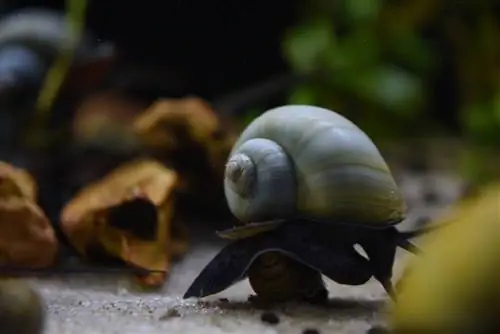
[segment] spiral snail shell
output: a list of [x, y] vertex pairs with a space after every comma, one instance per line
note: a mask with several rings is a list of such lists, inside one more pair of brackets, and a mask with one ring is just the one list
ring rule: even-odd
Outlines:
[[242, 222], [259, 222], [271, 219], [285, 219], [298, 216], [328, 221], [346, 221], [374, 226], [400, 222], [404, 218], [405, 206], [403, 199], [389, 168], [377, 148], [368, 136], [352, 122], [335, 112], [315, 106], [293, 105], [271, 109], [253, 121], [243, 132], [235, 144], [227, 163], [224, 183], [227, 202], [233, 214]]

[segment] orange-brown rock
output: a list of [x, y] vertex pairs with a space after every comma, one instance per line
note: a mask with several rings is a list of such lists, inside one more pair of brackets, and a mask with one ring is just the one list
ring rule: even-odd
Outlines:
[[146, 159], [132, 161], [120, 166], [101, 179], [88, 185], [73, 198], [64, 208], [61, 214], [61, 225], [62, 229], [72, 243], [81, 254], [88, 257], [95, 247], [101, 248], [105, 253], [135, 266], [150, 270], [165, 271], [160, 279], [144, 278], [146, 284], [158, 285], [163, 282], [170, 266], [170, 262], [177, 242], [172, 239], [172, 222], [175, 199], [173, 192], [178, 179], [177, 173], [154, 160]]
[[37, 187], [35, 181], [27, 171], [13, 166], [5, 162], [0, 162], [0, 266], [13, 266], [31, 268], [38, 268], [51, 266], [55, 261], [58, 249], [58, 241], [49, 220], [37, 203]]

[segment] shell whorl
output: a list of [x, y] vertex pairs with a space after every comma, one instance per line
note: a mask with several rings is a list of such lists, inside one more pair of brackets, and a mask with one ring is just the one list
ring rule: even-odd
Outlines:
[[292, 163], [287, 154], [278, 144], [270, 140], [261, 138], [254, 138], [243, 143], [231, 155], [226, 165], [224, 185], [226, 198], [230, 209], [235, 216], [243, 222], [254, 222], [287, 217], [294, 212], [296, 200], [295, 174]]
[[248, 198], [252, 193], [254, 189], [256, 180], [256, 168], [254, 163], [248, 155], [240, 153], [231, 157], [227, 162], [225, 172], [225, 176], [228, 180], [236, 193], [240, 195], [243, 198]]
[[[323, 108], [304, 105], [288, 105], [269, 110], [254, 120], [241, 134], [230, 155], [229, 162], [240, 153], [245, 153], [254, 164], [256, 178], [252, 196], [244, 197], [236, 193], [234, 185], [226, 177], [225, 182], [226, 199], [234, 215], [244, 221], [256, 221], [255, 217], [269, 219], [285, 218], [295, 215], [321, 220], [354, 222], [375, 227], [404, 220], [406, 207], [398, 187], [388, 166], [375, 145], [367, 135], [352, 122], [339, 114]], [[276, 173], [276, 161], [280, 161], [281, 167], [288, 166], [284, 174]], [[273, 172], [269, 174], [264, 166], [273, 161]], [[231, 162], [230, 169], [236, 168]], [[252, 171], [245, 175], [253, 175]]]

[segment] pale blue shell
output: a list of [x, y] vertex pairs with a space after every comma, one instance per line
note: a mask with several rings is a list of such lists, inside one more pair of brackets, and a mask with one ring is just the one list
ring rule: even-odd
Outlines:
[[[269, 110], [254, 120], [241, 134], [234, 146], [228, 161], [226, 172], [244, 159], [244, 172], [240, 178], [254, 177], [253, 191], [245, 195], [227, 176], [224, 182], [226, 199], [232, 213], [243, 222], [252, 222], [298, 216], [329, 221], [343, 221], [347, 223], [359, 223], [374, 226], [381, 226], [403, 220], [406, 208], [402, 196], [387, 164], [370, 138], [352, 122], [335, 112], [319, 107], [303, 105], [288, 105]], [[251, 172], [252, 162], [255, 167]]]

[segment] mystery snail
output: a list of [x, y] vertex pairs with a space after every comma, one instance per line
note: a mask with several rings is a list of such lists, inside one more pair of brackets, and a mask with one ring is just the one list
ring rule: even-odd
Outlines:
[[[248, 276], [251, 285], [260, 299], [282, 301], [291, 299], [322, 300], [328, 297], [321, 274], [340, 284], [361, 286], [374, 276], [392, 297], [392, 268], [398, 246], [415, 253], [417, 249], [407, 240], [421, 232], [400, 232], [394, 227], [405, 218], [406, 205], [389, 168], [371, 139], [351, 121], [332, 111], [319, 107], [303, 105], [288, 105], [271, 109], [255, 119], [242, 133], [232, 149], [226, 167], [224, 184], [227, 203], [231, 211], [244, 224], [218, 233], [223, 238], [234, 240], [222, 250], [203, 270], [185, 294], [184, 298], [205, 296], [217, 293]], [[366, 253], [366, 257], [357, 252], [354, 245], [359, 245]]]

